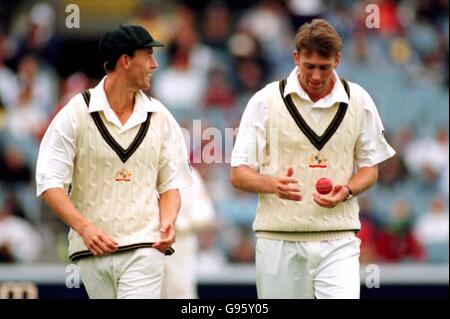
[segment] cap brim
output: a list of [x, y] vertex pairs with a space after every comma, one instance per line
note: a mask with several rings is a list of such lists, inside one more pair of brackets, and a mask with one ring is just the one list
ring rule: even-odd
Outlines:
[[143, 47], [164, 47], [164, 43], [163, 45], [162, 43], [158, 41], [152, 40], [152, 41], [148, 43]]

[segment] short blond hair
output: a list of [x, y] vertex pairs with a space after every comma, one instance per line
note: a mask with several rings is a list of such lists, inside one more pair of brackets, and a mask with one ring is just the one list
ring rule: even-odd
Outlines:
[[326, 57], [337, 56], [341, 49], [342, 45], [341, 38], [332, 25], [322, 19], [313, 19], [311, 22], [303, 24], [298, 30], [295, 37], [295, 41], [296, 49], [299, 54], [303, 51], [305, 51], [309, 53], [316, 52], [320, 55]]

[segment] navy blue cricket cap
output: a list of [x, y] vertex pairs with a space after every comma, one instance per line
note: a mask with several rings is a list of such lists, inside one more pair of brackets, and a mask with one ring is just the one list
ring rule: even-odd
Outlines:
[[113, 61], [123, 54], [129, 53], [139, 49], [151, 47], [163, 47], [164, 45], [158, 41], [155, 40], [145, 28], [137, 25], [121, 25], [114, 30], [106, 32], [100, 41], [99, 46], [99, 50], [101, 55], [105, 61]]

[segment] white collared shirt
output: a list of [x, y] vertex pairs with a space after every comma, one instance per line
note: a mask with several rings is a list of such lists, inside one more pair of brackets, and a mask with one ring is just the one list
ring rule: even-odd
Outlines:
[[[76, 119], [76, 106], [80, 103], [85, 103], [81, 95], [77, 95], [57, 114], [48, 128], [41, 143], [36, 168], [36, 178], [37, 196], [41, 195], [45, 190], [52, 188], [64, 188], [71, 183], [73, 167], [73, 160], [76, 154], [76, 132], [79, 125]], [[106, 119], [119, 128], [121, 134], [146, 121], [148, 112], [164, 112], [168, 119], [170, 134], [174, 134], [174, 138], [166, 141], [169, 145], [168, 150], [171, 154], [169, 156], [176, 164], [168, 167], [177, 170], [176, 178], [165, 186], [165, 190], [177, 188], [182, 188], [192, 185], [193, 179], [189, 166], [186, 148], [180, 127], [168, 110], [157, 100], [153, 98], [149, 99], [141, 90], [135, 96], [135, 103], [132, 114], [125, 124], [122, 124], [108, 102], [104, 89], [105, 76], [97, 86], [89, 91], [91, 95], [89, 106], [89, 113], [102, 111]], [[174, 176], [173, 172], [162, 172], [160, 176]]]
[[[103, 111], [107, 120], [116, 126], [121, 129], [120, 134], [132, 128], [137, 125], [139, 125], [145, 121], [147, 117], [147, 112], [156, 112], [162, 109], [153, 103], [147, 103], [148, 99], [142, 91], [139, 91], [135, 96], [135, 103], [132, 115], [130, 117], [125, 124], [122, 124], [110, 105], [105, 93], [104, 88], [105, 76], [94, 89], [90, 90], [91, 96], [89, 106], [89, 113]], [[153, 99], [150, 101], [154, 102]]]
[[[268, 91], [264, 88], [252, 96], [247, 105], [242, 117], [237, 138], [233, 150], [231, 160], [231, 166], [236, 167], [242, 165], [246, 165], [257, 169], [260, 167], [262, 159], [257, 158], [257, 154], [264, 154], [266, 131], [268, 123], [268, 101], [267, 97]], [[358, 142], [359, 148], [355, 150], [356, 154], [356, 166], [358, 169], [373, 166], [393, 156], [395, 152], [385, 139], [383, 134], [384, 129], [376, 107], [373, 101], [367, 92], [357, 84], [349, 82], [351, 96], [355, 95], [361, 100], [365, 111]], [[291, 94], [297, 94], [302, 101], [302, 107], [306, 107], [312, 118], [319, 124], [324, 114], [323, 110], [330, 107], [339, 102], [349, 103], [349, 100], [341, 81], [336, 81], [331, 92], [327, 95], [314, 103], [301, 86], [297, 77], [297, 73], [298, 67], [295, 67], [289, 75], [285, 87], [284, 96]], [[337, 74], [334, 70], [334, 76], [338, 78]]]

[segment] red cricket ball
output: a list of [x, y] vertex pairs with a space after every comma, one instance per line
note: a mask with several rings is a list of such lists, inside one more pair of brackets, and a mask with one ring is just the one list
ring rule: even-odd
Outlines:
[[315, 187], [316, 187], [317, 192], [321, 194], [327, 194], [332, 191], [333, 185], [332, 181], [328, 178], [320, 178], [316, 183]]

